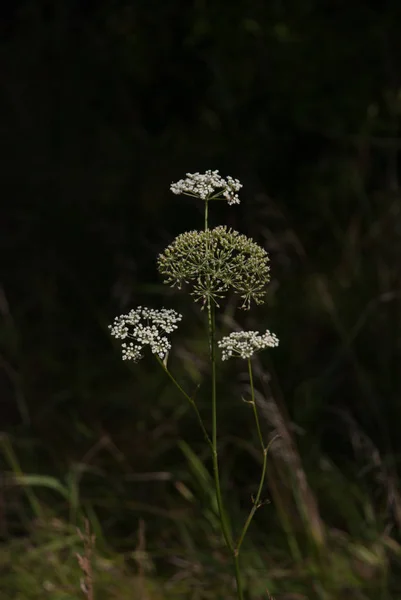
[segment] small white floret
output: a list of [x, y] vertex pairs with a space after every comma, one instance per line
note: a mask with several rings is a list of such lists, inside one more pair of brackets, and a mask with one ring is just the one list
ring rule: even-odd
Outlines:
[[219, 348], [222, 350], [222, 360], [227, 360], [233, 357], [248, 359], [252, 357], [257, 352], [269, 347], [278, 347], [279, 341], [276, 335], [267, 330], [264, 334], [254, 331], [249, 331], [233, 332], [223, 338], [218, 343]]
[[145, 346], [150, 346], [151, 352], [157, 355], [162, 359], [166, 356], [172, 346], [165, 333], [171, 333], [178, 328], [177, 324], [183, 316], [171, 309], [162, 309], [158, 310], [140, 306], [132, 310], [127, 314], [116, 317], [113, 324], [109, 326], [111, 333], [115, 338], [124, 340], [128, 339], [131, 341], [122, 343], [122, 356], [123, 360], [133, 360], [135, 363], [143, 357], [143, 350]]
[[235, 179], [230, 176], [226, 178], [221, 177], [218, 170], [207, 170], [204, 174], [196, 173], [187, 173], [186, 178], [171, 184], [170, 189], [176, 195], [182, 194], [197, 197], [203, 200], [210, 199], [217, 199], [222, 197], [226, 199], [229, 205], [241, 203], [238, 194], [242, 186], [238, 179]]

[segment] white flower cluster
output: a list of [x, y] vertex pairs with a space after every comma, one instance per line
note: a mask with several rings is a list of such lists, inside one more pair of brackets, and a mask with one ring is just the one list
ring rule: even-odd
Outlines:
[[222, 360], [227, 360], [232, 357], [239, 357], [245, 359], [251, 358], [253, 354], [268, 347], [273, 347], [278, 346], [279, 341], [276, 335], [267, 330], [263, 335], [255, 331], [251, 331], [233, 332], [218, 342], [218, 346], [222, 349]]
[[164, 334], [173, 332], [177, 328], [177, 324], [183, 316], [171, 309], [164, 309], [158, 310], [139, 306], [141, 307], [133, 309], [127, 314], [116, 317], [113, 324], [109, 326], [111, 333], [115, 338], [124, 340], [128, 338], [132, 341], [122, 343], [122, 355], [123, 360], [132, 360], [136, 362], [142, 358], [142, 352], [144, 347], [149, 345], [153, 354], [157, 354], [162, 360], [171, 348], [171, 343]]
[[175, 195], [183, 194], [198, 197], [203, 200], [209, 199], [217, 190], [217, 194], [213, 198], [225, 197], [229, 205], [241, 203], [238, 194], [239, 190], [243, 187], [239, 180], [229, 176], [225, 179], [219, 175], [219, 170], [214, 171], [208, 170], [204, 174], [196, 173], [187, 173], [186, 178], [172, 184], [170, 189]]

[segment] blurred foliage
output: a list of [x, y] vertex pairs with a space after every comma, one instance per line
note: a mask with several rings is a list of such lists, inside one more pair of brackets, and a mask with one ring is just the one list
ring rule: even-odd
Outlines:
[[[70, 1], [16, 0], [5, 7], [2, 22], [0, 114], [4, 147], [2, 162], [3, 191], [0, 374], [3, 485], [0, 491], [0, 529], [6, 598], [43, 598], [43, 572], [56, 562], [63, 591], [77, 584], [77, 567], [63, 558], [73, 528], [87, 513], [97, 531], [99, 552], [107, 553], [122, 587], [104, 597], [130, 597], [134, 585], [126, 571], [137, 543], [138, 519], [144, 519], [152, 566], [149, 594], [169, 594], [167, 582], [179, 580], [184, 587], [173, 596], [215, 598], [229, 584], [207, 481], [188, 457], [197, 457], [208, 467], [207, 451], [192, 414], [149, 359], [132, 368], [122, 363], [106, 328], [115, 315], [136, 304], [173, 307], [184, 312], [186, 325], [176, 337], [172, 366], [189, 390], [201, 384], [197, 397], [201, 412], [208, 418], [208, 373], [203, 314], [186, 299], [161, 285], [155, 266], [157, 254], [180, 232], [202, 226], [202, 216], [190, 199], [172, 196], [168, 185], [188, 172], [212, 168], [239, 178], [244, 185], [240, 207], [218, 206], [211, 218], [250, 235], [271, 253], [272, 273], [268, 304], [250, 315], [238, 313], [233, 299], [223, 309], [220, 326], [225, 332], [237, 318], [244, 327], [269, 328], [280, 336], [280, 348], [258, 365], [259, 400], [268, 435], [278, 431], [281, 440], [272, 452], [266, 493], [273, 503], [257, 513], [244, 560], [248, 579], [282, 598], [396, 598], [401, 595], [399, 555], [401, 504], [399, 485], [401, 393], [401, 211], [399, 173], [401, 94], [401, 4], [396, 0], [386, 2], [313, 0], [212, 2], [205, 0]], [[224, 485], [234, 523], [241, 522], [260, 470], [248, 407], [239, 399], [247, 392], [245, 368], [226, 364], [221, 373], [220, 429]], [[45, 524], [55, 517], [61, 529], [37, 530], [36, 519]], [[68, 598], [57, 589], [49, 598]]]

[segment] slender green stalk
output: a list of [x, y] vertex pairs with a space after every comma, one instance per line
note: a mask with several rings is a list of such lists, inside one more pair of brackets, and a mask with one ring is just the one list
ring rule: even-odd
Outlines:
[[274, 436], [266, 447], [264, 444], [255, 398], [255, 394], [251, 359], [249, 357], [248, 362], [248, 369], [251, 392], [251, 397], [250, 404], [252, 405], [257, 432], [263, 455], [262, 471], [258, 489], [256, 496], [253, 500], [253, 505], [244, 525], [236, 547], [236, 554], [239, 555], [240, 549], [253, 518], [257, 510], [261, 505], [261, 496], [265, 479], [267, 466], [267, 458], [268, 452], [272, 444], [278, 436]]
[[[213, 470], [217, 503], [222, 533], [226, 544], [233, 557], [235, 576], [238, 596], [238, 600], [243, 600], [243, 595], [238, 556], [234, 546], [222, 497], [219, 470], [217, 438], [217, 386], [216, 367], [215, 344], [215, 311], [210, 296], [207, 301], [208, 323], [208, 332], [210, 359], [212, 370], [212, 448], [212, 456]], [[209, 197], [205, 201], [205, 231], [208, 231], [208, 203]]]
[[209, 329], [210, 357], [212, 369], [212, 450], [213, 468], [216, 496], [222, 532], [225, 542], [233, 557], [238, 599], [243, 600], [242, 584], [238, 558], [238, 554], [234, 546], [232, 539], [222, 498], [219, 470], [217, 442], [217, 400], [215, 342], [215, 322], [214, 309], [209, 298], [208, 305], [208, 321]]
[[238, 600], [244, 600], [242, 585], [241, 573], [239, 561], [239, 554], [235, 551], [237, 550], [233, 549], [233, 555], [234, 565], [235, 575], [237, 590]]
[[233, 545], [222, 498], [219, 471], [218, 457], [217, 440], [217, 406], [216, 377], [215, 341], [215, 334], [214, 311], [210, 301], [208, 304], [209, 327], [210, 343], [210, 355], [212, 370], [212, 450], [213, 468], [216, 492], [216, 496], [223, 535], [228, 548], [232, 551]]
[[208, 227], [208, 199], [206, 199], [205, 202], [205, 231], [207, 231]]
[[195, 412], [199, 423], [206, 440], [212, 451], [213, 449], [212, 441], [206, 429], [201, 416], [198, 408], [194, 399], [185, 392], [185, 391], [165, 365], [162, 359], [156, 355], [155, 355], [160, 365], [166, 373], [170, 379], [181, 393], [188, 401]]

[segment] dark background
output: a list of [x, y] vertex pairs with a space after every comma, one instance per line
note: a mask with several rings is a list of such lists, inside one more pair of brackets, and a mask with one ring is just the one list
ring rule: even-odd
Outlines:
[[[276, 451], [272, 451], [266, 494], [273, 503], [257, 513], [258, 525], [250, 536], [249, 565], [256, 554], [274, 592], [298, 590], [299, 598], [344, 598], [347, 588], [360, 590], [360, 598], [397, 598], [398, 532], [401, 525], [401, 497], [397, 491], [401, 448], [401, 205], [399, 176], [401, 82], [401, 2], [164, 0], [8, 2], [1, 16], [2, 255], [0, 405], [5, 470], [45, 476], [61, 483], [78, 476], [79, 498], [73, 520], [89, 511], [113, 551], [126, 552], [135, 547], [138, 518], [146, 521], [150, 556], [161, 579], [179, 566], [168, 558], [193, 552], [212, 581], [220, 559], [215, 557], [210, 566], [208, 548], [218, 540], [208, 486], [198, 473], [195, 456], [208, 466], [208, 454], [193, 416], [149, 357], [135, 367], [122, 362], [107, 328], [115, 316], [139, 304], [182, 310], [186, 319], [176, 335], [171, 367], [190, 389], [200, 382], [199, 406], [209, 425], [207, 344], [204, 338], [204, 315], [188, 298], [163, 286], [155, 268], [157, 255], [179, 232], [203, 226], [200, 207], [188, 198], [174, 196], [168, 186], [187, 172], [217, 169], [241, 180], [241, 206], [215, 208], [212, 222], [225, 223], [252, 237], [271, 253], [272, 277], [267, 304], [249, 314], [236, 311], [233, 303], [224, 312], [246, 328], [270, 328], [280, 338], [280, 348], [260, 357], [257, 383], [266, 435], [282, 435]], [[247, 393], [245, 366], [222, 364], [220, 412], [221, 455], [226, 493], [234, 521], [244, 516], [260, 473], [251, 413], [240, 397]], [[305, 574], [294, 567], [326, 548], [327, 538], [347, 540], [338, 552], [355, 576], [352, 547], [364, 547], [366, 561], [372, 569], [357, 581], [335, 576], [335, 567]], [[1, 532], [5, 542], [26, 534], [33, 518], [31, 503], [15, 487], [6, 485], [0, 509]], [[71, 499], [66, 502], [48, 484], [34, 487], [37, 500], [61, 519], [71, 518]], [[284, 581], [269, 574], [272, 554], [288, 571]], [[378, 564], [366, 559], [373, 543], [384, 549]], [[384, 533], [391, 540], [391, 553], [382, 541]]]

